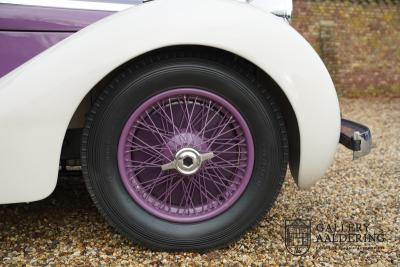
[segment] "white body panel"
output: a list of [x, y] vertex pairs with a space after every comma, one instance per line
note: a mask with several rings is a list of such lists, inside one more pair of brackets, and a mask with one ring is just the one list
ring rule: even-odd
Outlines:
[[338, 102], [333, 83], [323, 63], [311, 47], [295, 30], [278, 18], [244, 3], [226, 0], [165, 0], [147, 3], [110, 16], [86, 28], [54, 46], [0, 79], [0, 203], [13, 203], [39, 200], [49, 195], [56, 185], [61, 147], [67, 127], [74, 112], [85, 95], [104, 77], [111, 71], [125, 62], [148, 51], [167, 46], [188, 44], [209, 46], [229, 51], [249, 60], [269, 74], [280, 86], [292, 105], [297, 117], [300, 132], [301, 146], [299, 177], [299, 188], [307, 188], [318, 180], [330, 165], [333, 159], [339, 139], [340, 125], [340, 115]]

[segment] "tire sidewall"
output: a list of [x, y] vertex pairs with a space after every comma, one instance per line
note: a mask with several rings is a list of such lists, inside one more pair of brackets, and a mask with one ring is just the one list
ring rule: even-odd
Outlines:
[[[153, 247], [177, 249], [181, 247], [198, 248], [222, 245], [239, 235], [249, 227], [271, 206], [280, 187], [282, 166], [284, 159], [280, 127], [272, 106], [254, 89], [254, 85], [241, 75], [221, 65], [200, 60], [173, 60], [167, 63], [152, 64], [135, 73], [123, 73], [111, 82], [99, 98], [101, 102], [97, 107], [88, 133], [86, 162], [87, 170], [87, 180], [98, 204], [106, 216], [117, 229], [132, 238]], [[164, 91], [178, 88], [194, 88], [206, 90], [222, 97], [234, 106], [242, 115], [250, 129], [253, 138], [255, 158], [253, 172], [247, 187], [240, 198], [227, 210], [218, 216], [202, 222], [180, 224], [157, 218], [144, 210], [132, 199], [122, 182], [118, 167], [117, 154], [118, 143], [123, 128], [130, 116], [145, 100]]]

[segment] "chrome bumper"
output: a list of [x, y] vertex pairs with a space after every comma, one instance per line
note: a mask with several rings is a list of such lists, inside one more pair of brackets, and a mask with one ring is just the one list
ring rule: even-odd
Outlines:
[[353, 151], [353, 159], [357, 159], [370, 153], [372, 144], [372, 137], [369, 128], [359, 123], [344, 119], [341, 119], [341, 126], [340, 143], [349, 149]]

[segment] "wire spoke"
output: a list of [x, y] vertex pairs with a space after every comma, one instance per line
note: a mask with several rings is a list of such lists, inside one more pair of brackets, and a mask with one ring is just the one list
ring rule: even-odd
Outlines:
[[[123, 162], [131, 189], [129, 193], [142, 201], [137, 203], [154, 215], [169, 220], [173, 218], [178, 222], [182, 219], [196, 222], [200, 216], [214, 216], [226, 208], [226, 204], [231, 198], [238, 199], [250, 179], [248, 175], [248, 159], [254, 157], [253, 148], [249, 148], [249, 139], [250, 133], [248, 128], [242, 127], [244, 119], [232, 112], [235, 108], [229, 105], [220, 97], [210, 92], [196, 94], [200, 89], [172, 89], [165, 92], [165, 98], [155, 97], [145, 101], [146, 108], [141, 110], [140, 114], [135, 115], [135, 120], [131, 120], [123, 148]], [[200, 160], [196, 163], [193, 173], [183, 171], [179, 167], [188, 153], [197, 153]], [[168, 93], [176, 90], [186, 90], [182, 93]], [[168, 168], [162, 167], [172, 164], [175, 168]], [[125, 179], [122, 171], [120, 176]]]

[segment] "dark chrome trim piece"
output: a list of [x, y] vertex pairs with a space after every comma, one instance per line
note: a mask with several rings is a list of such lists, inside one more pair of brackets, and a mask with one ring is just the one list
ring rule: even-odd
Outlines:
[[280, 11], [275, 11], [271, 13], [279, 17], [284, 19], [286, 21], [290, 23], [292, 19], [292, 15], [291, 13], [289, 14], [284, 10]]
[[342, 119], [341, 124], [340, 143], [349, 149], [353, 151], [353, 159], [357, 159], [366, 155], [370, 153], [372, 145], [372, 136], [369, 128], [366, 126], [359, 123], [344, 119]]
[[291, 0], [247, 0], [246, 2], [267, 12], [269, 12], [276, 16], [281, 18], [286, 22], [290, 23], [292, 18], [293, 8], [293, 1]]

